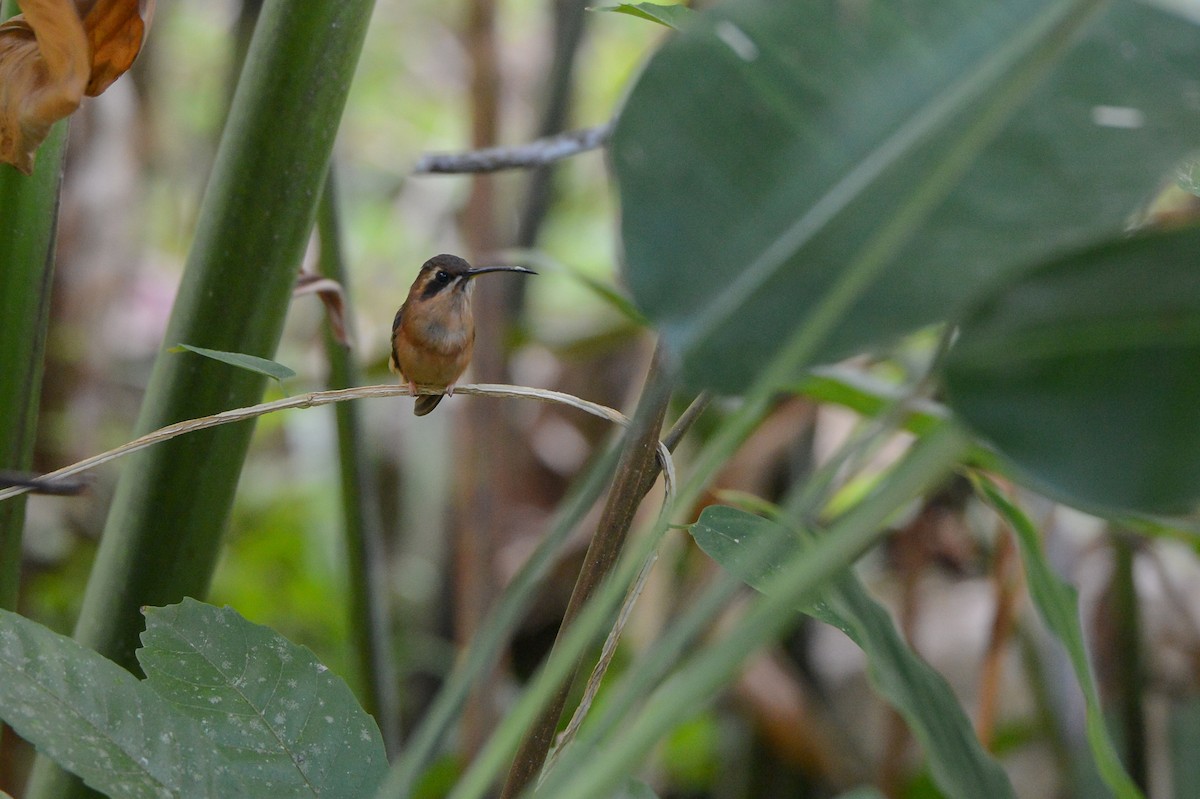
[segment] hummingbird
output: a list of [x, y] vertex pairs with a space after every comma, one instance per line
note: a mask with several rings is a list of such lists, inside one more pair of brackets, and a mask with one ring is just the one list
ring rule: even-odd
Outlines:
[[[423, 264], [393, 322], [389, 366], [415, 392], [418, 387], [441, 389], [452, 396], [454, 384], [465, 370], [472, 357], [475, 333], [472, 305], [473, 278], [482, 274], [501, 271], [535, 274], [531, 269], [514, 266], [495, 266], [473, 267], [464, 259], [450, 254], [438, 254]], [[430, 413], [442, 399], [443, 394], [424, 394], [416, 397], [414, 412], [418, 417]]]

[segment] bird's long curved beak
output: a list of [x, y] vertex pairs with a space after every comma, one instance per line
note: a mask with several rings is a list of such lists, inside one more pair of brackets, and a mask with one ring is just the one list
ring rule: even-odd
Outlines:
[[515, 266], [485, 266], [472, 268], [467, 271], [468, 278], [472, 278], [478, 275], [486, 273], [503, 271], [516, 272], [530, 274], [538, 274], [534, 271], [525, 267]]

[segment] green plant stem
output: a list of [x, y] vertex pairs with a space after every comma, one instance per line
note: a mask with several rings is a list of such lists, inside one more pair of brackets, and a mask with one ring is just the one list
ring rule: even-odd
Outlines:
[[1145, 711], [1142, 700], [1145, 684], [1139, 605], [1134, 576], [1135, 543], [1128, 534], [1116, 533], [1111, 538], [1114, 557], [1114, 570], [1111, 584], [1116, 662], [1117, 713], [1125, 765], [1131, 780], [1146, 794], [1148, 787], [1148, 774]]
[[[201, 207], [195, 239], [163, 344], [153, 371], [136, 428], [142, 431], [254, 402], [262, 394], [264, 378], [189, 354], [169, 354], [167, 348], [179, 342], [270, 358], [278, 343], [296, 272], [308, 240], [334, 140], [374, 0], [270, 0], [263, 7]], [[253, 425], [240, 423], [178, 439], [134, 455], [121, 475], [76, 628], [76, 639], [136, 673], [134, 653], [142, 627], [141, 606], [171, 604], [186, 596], [203, 596], [207, 590]], [[48, 761], [40, 761], [30, 796], [39, 799], [66, 795]]]
[[[0, 320], [0, 417], [6, 421], [0, 427], [0, 468], [27, 472], [32, 463], [45, 354], [55, 249], [54, 245], [67, 130], [66, 120], [55, 125], [37, 154], [33, 175], [25, 176], [9, 165], [0, 165]], [[15, 610], [19, 592], [22, 538], [25, 504], [24, 498], [0, 505], [0, 608]]]
[[[665, 355], [661, 341], [657, 346], [638, 408], [625, 441], [615, 477], [595, 533], [590, 543], [558, 631], [555, 646], [617, 562], [638, 507], [657, 474], [656, 449], [670, 398], [669, 381], [665, 367]], [[511, 799], [520, 795], [536, 777], [547, 755], [572, 683], [581, 663], [577, 660], [568, 678], [563, 680], [522, 742], [514, 759], [501, 794], [501, 799]]]
[[[7, 422], [0, 426], [0, 467], [23, 471], [31, 467], [48, 325], [55, 238], [68, 122], [63, 121], [54, 126], [38, 152], [32, 176], [25, 176], [9, 165], [0, 165], [0, 320], [0, 375], [0, 414]], [[0, 608], [15, 610], [19, 592], [21, 569], [21, 545], [25, 513], [25, 499], [0, 506]], [[20, 13], [14, 0], [1, 0], [0, 22]]]
[[[0, 419], [0, 468], [26, 471], [32, 466], [48, 329], [58, 211], [68, 124], [65, 119], [54, 126], [37, 154], [33, 175], [25, 176], [9, 165], [0, 165], [0, 321]], [[0, 609], [16, 610], [20, 592], [23, 536], [26, 501], [24, 497], [0, 505]], [[0, 723], [0, 772], [8, 763], [4, 752], [12, 731]], [[10, 17], [19, 11], [12, 0], [0, 3], [0, 21]]]
[[[400, 702], [396, 668], [392, 653], [391, 612], [387, 582], [387, 564], [374, 477], [369, 467], [358, 404], [345, 402], [334, 405], [339, 455], [343, 523], [348, 565], [349, 625], [360, 672], [363, 707], [377, 719], [389, 756], [395, 756], [400, 747]], [[335, 164], [331, 164], [318, 207], [319, 263], [321, 274], [338, 282], [348, 298], [350, 293], [349, 274], [344, 262]], [[349, 348], [338, 342], [326, 325], [325, 348], [329, 364], [328, 387], [334, 390], [362, 384], [362, 376]], [[343, 312], [346, 330], [354, 331], [352, 305], [347, 301]]]

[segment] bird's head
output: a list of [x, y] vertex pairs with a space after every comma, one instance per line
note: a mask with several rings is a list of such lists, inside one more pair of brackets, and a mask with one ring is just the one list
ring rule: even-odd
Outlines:
[[439, 254], [424, 263], [409, 293], [409, 300], [421, 303], [449, 301], [453, 298], [460, 298], [468, 296], [475, 277], [482, 274], [505, 271], [529, 274], [537, 274], [532, 270], [517, 266], [494, 266], [472, 267], [465, 259], [449, 254]]

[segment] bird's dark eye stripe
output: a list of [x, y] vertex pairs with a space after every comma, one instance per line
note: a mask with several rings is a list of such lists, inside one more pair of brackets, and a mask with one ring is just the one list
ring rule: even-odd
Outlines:
[[447, 272], [440, 269], [426, 285], [421, 295], [423, 299], [428, 299], [438, 294], [453, 284], [452, 276]]

